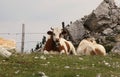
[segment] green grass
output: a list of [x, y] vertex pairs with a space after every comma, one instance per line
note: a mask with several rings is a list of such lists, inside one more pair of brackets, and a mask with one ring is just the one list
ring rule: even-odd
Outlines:
[[8, 59], [1, 57], [0, 58], [0, 77], [40, 77], [39, 72], [44, 72], [47, 76], [52, 77], [99, 77], [100, 74], [100, 77], [120, 77], [120, 55], [114, 54], [110, 54], [106, 56], [78, 56], [68, 55], [70, 56], [62, 55], [45, 55], [38, 53], [31, 53], [33, 54], [22, 55], [22, 54], [20, 55], [12, 56]]

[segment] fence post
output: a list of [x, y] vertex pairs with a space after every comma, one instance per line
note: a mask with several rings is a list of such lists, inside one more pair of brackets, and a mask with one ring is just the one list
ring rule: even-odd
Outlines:
[[25, 34], [25, 24], [22, 24], [22, 34], [21, 47], [21, 51], [23, 54], [24, 50], [24, 46]]

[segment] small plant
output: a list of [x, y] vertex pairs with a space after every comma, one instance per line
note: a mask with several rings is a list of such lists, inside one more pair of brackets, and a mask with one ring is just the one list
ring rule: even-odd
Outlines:
[[111, 45], [106, 45], [105, 48], [107, 53], [111, 52], [111, 49], [114, 47]]
[[42, 44], [45, 44], [46, 40], [46, 37], [44, 35], [42, 39]]
[[120, 30], [115, 31], [119, 34], [120, 34]]
[[115, 42], [116, 42], [114, 36], [107, 36], [106, 39], [106, 41]]
[[38, 50], [40, 48], [39, 43], [37, 43], [35, 49], [36, 50]]

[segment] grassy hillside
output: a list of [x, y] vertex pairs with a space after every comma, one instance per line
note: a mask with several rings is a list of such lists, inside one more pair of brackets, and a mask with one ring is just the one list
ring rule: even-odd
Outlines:
[[105, 56], [76, 56], [68, 55], [70, 56], [62, 55], [44, 55], [37, 53], [32, 53], [34, 54], [22, 55], [24, 54], [20, 55], [12, 56], [8, 59], [1, 57], [0, 58], [0, 77], [40, 77], [41, 73], [39, 72], [43, 72], [49, 77], [120, 77], [120, 55], [114, 54], [110, 54], [104, 57]]

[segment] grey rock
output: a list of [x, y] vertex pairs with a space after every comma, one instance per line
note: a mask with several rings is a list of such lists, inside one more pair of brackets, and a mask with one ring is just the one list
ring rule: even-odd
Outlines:
[[102, 34], [109, 35], [114, 31], [110, 28], [108, 28], [104, 30], [103, 32], [104, 33]]
[[117, 53], [120, 54], [120, 42], [119, 42], [112, 48], [111, 52], [113, 53]]
[[117, 25], [116, 30], [120, 31], [120, 25]]
[[0, 46], [0, 56], [2, 56], [8, 58], [12, 55], [12, 53], [8, 51], [3, 47]]
[[120, 34], [119, 34], [115, 36], [115, 40], [116, 42], [120, 42]]
[[117, 24], [119, 15], [120, 15], [119, 9], [116, 7], [114, 0], [104, 0], [90, 15], [88, 15], [88, 20], [87, 18], [84, 24], [85, 28], [86, 27], [91, 31], [99, 32], [104, 29], [109, 27], [110, 25], [112, 26], [114, 26], [110, 24], [113, 24], [111, 23]]
[[110, 9], [109, 11], [110, 5], [109, 4], [103, 1], [94, 11], [94, 12], [98, 19], [99, 17], [99, 16], [103, 15], [108, 16], [108, 15], [110, 11]]
[[80, 41], [85, 33], [85, 29], [81, 21], [78, 20], [76, 21], [67, 28], [67, 29], [72, 37], [73, 42], [77, 44], [79, 43], [79, 39]]
[[112, 23], [111, 25], [110, 23], [110, 28], [113, 28], [117, 26], [117, 23]]
[[44, 72], [38, 72], [39, 76], [42, 77], [49, 77], [47, 76], [46, 76]]
[[71, 37], [71, 41], [75, 43], [77, 46], [81, 40], [87, 36], [94, 37], [95, 37], [96, 41], [101, 44], [105, 46], [108, 51], [109, 52], [112, 47], [114, 47], [115, 44], [119, 42], [120, 38], [119, 40], [120, 28], [120, 8], [115, 4], [114, 0], [103, 0], [99, 6], [94, 10], [93, 10], [91, 14], [87, 15], [86, 15], [82, 18], [81, 19], [74, 22], [68, 26], [66, 26], [66, 30], [67, 29], [69, 34], [67, 34]]

